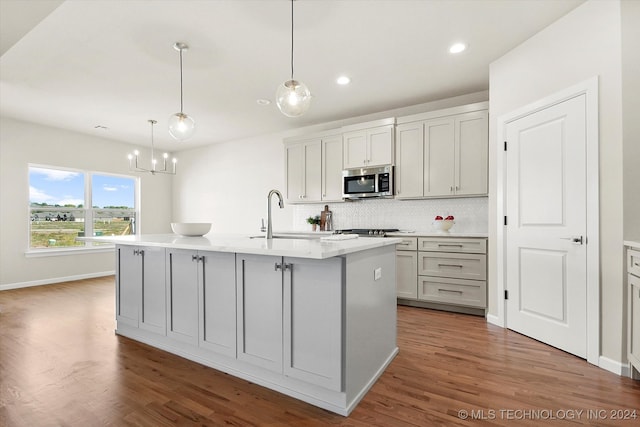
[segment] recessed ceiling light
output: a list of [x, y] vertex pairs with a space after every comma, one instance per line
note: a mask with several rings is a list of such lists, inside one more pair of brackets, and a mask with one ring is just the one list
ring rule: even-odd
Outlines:
[[459, 53], [463, 52], [467, 48], [466, 44], [462, 43], [455, 43], [449, 48], [449, 52], [453, 54]]
[[336, 81], [338, 85], [346, 85], [350, 83], [351, 79], [347, 76], [343, 76], [345, 75], [338, 77]]
[[266, 99], [257, 99], [256, 103], [259, 105], [264, 106], [268, 105], [272, 102], [270, 100]]

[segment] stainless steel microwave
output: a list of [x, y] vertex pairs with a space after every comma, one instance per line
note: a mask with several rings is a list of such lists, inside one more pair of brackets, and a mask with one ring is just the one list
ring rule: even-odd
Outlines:
[[394, 196], [393, 166], [389, 165], [386, 166], [367, 168], [356, 168], [343, 170], [342, 176], [343, 190], [343, 199], [355, 199], [375, 197], [389, 198]]

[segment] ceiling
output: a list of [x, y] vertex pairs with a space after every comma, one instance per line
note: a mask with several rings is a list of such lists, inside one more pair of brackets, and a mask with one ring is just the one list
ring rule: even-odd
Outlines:
[[[583, 2], [579, 0], [297, 0], [294, 4], [295, 78], [307, 84], [314, 97], [309, 111], [298, 119], [282, 116], [273, 102], [277, 85], [290, 78], [291, 13], [289, 0], [142, 0], [114, 1], [92, 0], [0, 0], [0, 111], [1, 115], [141, 145], [149, 145], [149, 119], [156, 119], [155, 144], [171, 151], [280, 131], [393, 109], [489, 89], [489, 64]], [[171, 47], [177, 41], [188, 43], [191, 49], [184, 53], [184, 111], [197, 121], [196, 133], [189, 141], [176, 142], [167, 133], [168, 116], [180, 110], [179, 53]], [[466, 42], [470, 48], [454, 57], [447, 50], [456, 41]], [[334, 80], [343, 73], [353, 80], [348, 86], [338, 86]], [[255, 101], [262, 98], [273, 101], [264, 107]]]

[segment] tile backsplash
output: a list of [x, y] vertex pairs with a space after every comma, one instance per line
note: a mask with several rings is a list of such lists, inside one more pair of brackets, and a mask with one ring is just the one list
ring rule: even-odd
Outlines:
[[[446, 216], [452, 214], [455, 218], [455, 224], [452, 230], [457, 232], [488, 233], [488, 198], [484, 197], [472, 198], [435, 199], [417, 200], [377, 199], [370, 199], [340, 203], [326, 203], [333, 214], [333, 229], [368, 228], [396, 228], [403, 230], [430, 231], [432, 227], [432, 223], [436, 215]], [[325, 205], [319, 204], [294, 205], [293, 220], [293, 230], [302, 231], [308, 231], [310, 227], [306, 222], [306, 218], [320, 214]]]

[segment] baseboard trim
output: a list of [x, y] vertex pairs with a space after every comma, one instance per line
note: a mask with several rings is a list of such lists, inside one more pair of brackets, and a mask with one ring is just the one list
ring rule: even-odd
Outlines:
[[629, 364], [624, 364], [615, 360], [603, 356], [599, 356], [598, 365], [601, 368], [621, 376], [630, 377], [631, 374]]
[[100, 272], [85, 274], [68, 276], [55, 278], [51, 278], [32, 281], [21, 282], [5, 284], [0, 286], [0, 291], [14, 289], [46, 285], [54, 284], [64, 282], [80, 280], [108, 276], [116, 274], [115, 273], [115, 270]]
[[504, 328], [505, 326], [504, 324], [498, 316], [491, 314], [487, 314], [486, 318], [487, 322], [488, 323]]

